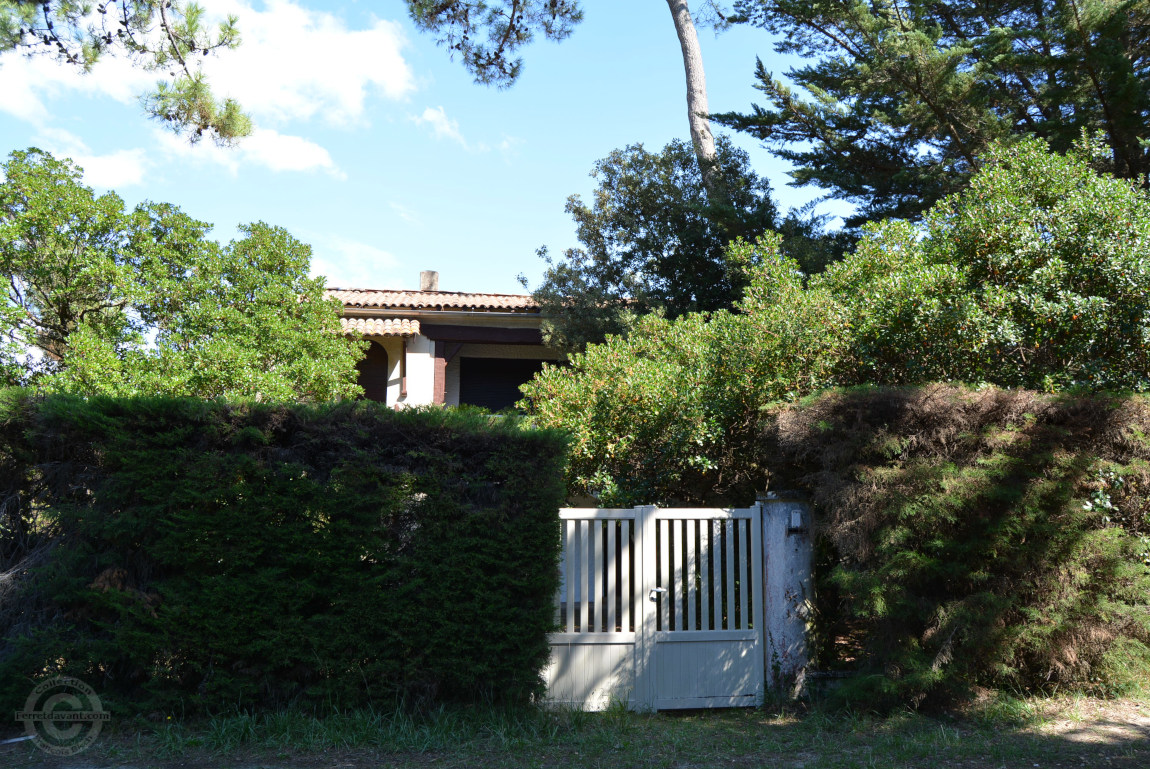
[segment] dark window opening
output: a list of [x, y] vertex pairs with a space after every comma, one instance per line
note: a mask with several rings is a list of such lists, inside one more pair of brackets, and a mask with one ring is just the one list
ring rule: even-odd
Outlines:
[[387, 353], [381, 345], [375, 342], [370, 342], [365, 357], [356, 366], [358, 374], [357, 382], [364, 390], [364, 398], [369, 400], [386, 403], [386, 399], [389, 370], [389, 361]]
[[460, 358], [460, 403], [478, 406], [494, 411], [510, 408], [523, 397], [518, 388], [532, 379], [541, 370], [544, 360], [524, 359], [469, 358]]

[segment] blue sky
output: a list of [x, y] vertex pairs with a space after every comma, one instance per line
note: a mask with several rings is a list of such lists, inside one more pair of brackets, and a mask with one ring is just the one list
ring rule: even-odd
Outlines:
[[[148, 200], [173, 202], [190, 215], [215, 224], [214, 237], [227, 241], [240, 224], [260, 220], [283, 226], [313, 247], [313, 271], [340, 287], [417, 288], [419, 270], [438, 269], [443, 290], [520, 293], [516, 276], [523, 273], [534, 287], [543, 271], [535, 249], [546, 244], [554, 254], [576, 244], [573, 224], [563, 209], [568, 194], [588, 196], [595, 187], [589, 173], [598, 158], [634, 142], [656, 151], [673, 138], [688, 139], [682, 60], [667, 4], [658, 0], [635, 2], [584, 0], [585, 20], [568, 40], [558, 44], [539, 39], [524, 50], [525, 66], [520, 80], [507, 91], [480, 86], [429, 37], [413, 29], [402, 2], [202, 0], [209, 13], [237, 13], [244, 45], [205, 61], [216, 90], [237, 97], [254, 118], [256, 133], [231, 150], [205, 142], [193, 147], [142, 114], [137, 98], [155, 78], [112, 59], [85, 77], [42, 59], [0, 58], [0, 151], [36, 146], [77, 160], [96, 189], [114, 189], [130, 204]], [[738, 27], [719, 35], [699, 29], [712, 111], [744, 110], [761, 95], [752, 87], [756, 54], [776, 73], [792, 65], [774, 54], [768, 33]], [[755, 170], [771, 180], [781, 209], [818, 197], [817, 190], [788, 188], [785, 166], [748, 137], [735, 135], [736, 143], [750, 151]]]

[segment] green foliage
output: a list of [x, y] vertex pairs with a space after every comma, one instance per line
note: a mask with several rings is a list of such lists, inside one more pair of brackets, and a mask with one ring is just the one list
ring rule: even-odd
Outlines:
[[805, 278], [798, 264], [781, 256], [778, 237], [732, 244], [724, 256], [728, 270], [741, 272], [748, 288], [734, 312], [643, 320], [626, 339], [616, 337], [573, 358], [569, 369], [549, 369], [524, 389], [541, 424], [569, 429], [576, 437], [570, 480], [572, 492], [628, 504], [748, 498], [763, 463], [752, 437], [762, 409], [777, 400], [793, 400], [833, 385], [890, 384], [961, 381], [1048, 390], [1150, 390], [1150, 198], [1132, 183], [1091, 170], [1091, 144], [1068, 156], [1050, 154], [1038, 140], [993, 150], [968, 190], [939, 203], [921, 226], [895, 221], [869, 227], [854, 253], [822, 273]]
[[[24, 613], [5, 612], [0, 651], [0, 703], [16, 708], [36, 679], [57, 672], [80, 676], [119, 710], [186, 712], [308, 703], [340, 707], [405, 699], [412, 704], [451, 699], [522, 701], [539, 692], [554, 616], [564, 441], [557, 433], [527, 429], [514, 420], [439, 410], [393, 412], [365, 402], [323, 406], [232, 405], [192, 400], [53, 397], [46, 399], [12, 398], [5, 403], [0, 449], [6, 498], [4, 540], [5, 570], [26, 575], [5, 606], [40, 607], [30, 627]], [[19, 546], [7, 531], [38, 526], [52, 549], [45, 564], [29, 571], [22, 558], [36, 548]]]
[[694, 149], [689, 144], [675, 140], [655, 154], [636, 144], [614, 152], [598, 163], [591, 175], [599, 181], [591, 207], [573, 195], [565, 208], [574, 218], [582, 248], [568, 250], [561, 260], [550, 260], [544, 247], [539, 253], [549, 264], [542, 283], [533, 293], [547, 317], [544, 333], [550, 345], [567, 350], [582, 350], [587, 344], [600, 342], [609, 334], [625, 334], [639, 316], [655, 312], [674, 318], [687, 313], [731, 308], [746, 284], [745, 271], [731, 268], [725, 252], [728, 243], [739, 238], [751, 240], [779, 226], [788, 234], [785, 251], [793, 245], [806, 261], [803, 267], [815, 272], [836, 257], [836, 240], [822, 232], [820, 221], [794, 213], [781, 221], [770, 197], [770, 185], [750, 168], [748, 156], [722, 137], [717, 141], [717, 184], [721, 185], [721, 194], [712, 195], [706, 190]]
[[170, 2], [166, 0], [106, 0], [94, 6], [77, 0], [0, 0], [0, 52], [15, 50], [28, 55], [51, 55], [61, 62], [88, 70], [105, 55], [125, 56], [146, 70], [170, 72], [171, 83], [159, 82], [156, 91], [143, 97], [147, 113], [195, 142], [208, 133], [219, 144], [228, 144], [251, 133], [251, 122], [233, 99], [216, 100], [196, 63], [199, 58], [220, 49], [235, 48], [240, 42], [236, 16], [228, 16], [214, 32], [203, 27], [203, 8], [192, 2]]
[[825, 549], [818, 593], [824, 664], [849, 664], [858, 674], [838, 693], [846, 700], [878, 707], [934, 702], [968, 694], [977, 686], [1033, 691], [1067, 687], [1107, 696], [1143, 688], [1150, 675], [1150, 567], [1140, 556], [1139, 539], [1147, 529], [1118, 522], [1134, 520], [1143, 500], [1116, 496], [1107, 515], [1091, 503], [1119, 477], [1145, 483], [1148, 448], [1129, 439], [1150, 426], [1150, 401], [1146, 397], [1042, 396], [1026, 391], [967, 390], [942, 385], [915, 389], [860, 389], [833, 391], [803, 404], [773, 410], [765, 439], [772, 448], [768, 461], [785, 476], [775, 480], [811, 489]]
[[740, 240], [730, 249], [731, 264], [754, 275], [746, 298], [739, 306], [739, 313], [690, 314], [671, 321], [655, 314], [640, 319], [628, 338], [614, 336], [570, 358], [568, 367], [548, 367], [523, 389], [532, 414], [540, 424], [564, 428], [573, 434], [568, 484], [573, 494], [594, 496], [607, 507], [650, 503], [691, 503], [719, 499], [747, 498], [764, 470], [755, 458], [760, 406], [805, 391], [825, 381], [840, 354], [841, 335], [832, 332], [844, 324], [841, 310], [826, 296], [804, 291], [799, 266], [779, 254], [780, 237], [773, 234], [752, 245]]
[[1095, 172], [1089, 165], [1100, 149], [1087, 141], [1067, 156], [1048, 153], [1040, 141], [1022, 141], [1009, 148], [994, 148], [967, 190], [940, 203], [927, 216], [921, 231], [902, 223], [885, 223], [868, 230], [854, 255], [810, 282], [813, 289], [832, 291], [850, 309], [853, 355], [839, 380], [895, 384], [942, 380], [981, 382], [1046, 390], [1077, 388], [1145, 391], [1150, 389], [1150, 239], [1150, 199], [1135, 183]]
[[0, 186], [0, 265], [9, 287], [0, 314], [0, 372], [7, 384], [30, 384], [43, 389], [88, 394], [161, 394], [206, 397], [253, 397], [263, 400], [332, 400], [357, 394], [354, 365], [360, 354], [358, 344], [339, 334], [339, 304], [324, 297], [322, 280], [307, 277], [311, 250], [280, 228], [258, 223], [241, 228], [244, 237], [223, 247], [207, 238], [209, 227], [168, 204], [144, 204], [129, 212], [114, 192], [98, 196], [80, 182], [82, 170], [41, 150], [14, 151], [3, 168], [5, 180]]
[[799, 56], [804, 63], [785, 74], [796, 90], [773, 76], [759, 61], [755, 78], [768, 103], [747, 113], [719, 115], [716, 120], [752, 133], [797, 167], [792, 174], [798, 184], [813, 184], [861, 207], [848, 227], [886, 217], [915, 218], [943, 197], [960, 189], [980, 165], [980, 158], [993, 143], [1028, 136], [1043, 138], [1058, 151], [1067, 151], [1083, 130], [1102, 132], [1110, 152], [1109, 167], [1118, 177], [1136, 179], [1150, 171], [1146, 142], [1150, 137], [1150, 85], [1145, 64], [1150, 47], [1146, 24], [1150, 6], [1145, 0], [991, 0], [987, 2], [833, 2], [821, 0], [737, 0], [735, 20], [759, 26], [775, 34], [777, 52]]
[[[747, 502], [767, 484], [813, 490], [823, 521], [822, 629], [830, 657], [856, 657], [859, 675], [843, 694], [872, 706], [923, 702], [964, 695], [976, 684], [1020, 689], [1068, 685], [1102, 694], [1124, 692], [1145, 672], [1150, 646], [1150, 542], [1145, 491], [1150, 487], [1150, 407], [1145, 396], [1070, 396], [1067, 392], [1150, 389], [1150, 200], [1134, 183], [1095, 172], [1089, 143], [1067, 157], [1052, 154], [1037, 139], [993, 150], [967, 190], [940, 203], [919, 226], [892, 221], [868, 228], [853, 255], [810, 278], [780, 253], [778, 237], [732, 244], [726, 263], [748, 276], [746, 294], [733, 312], [645, 318], [626, 339], [615, 337], [572, 358], [569, 369], [548, 369], [523, 389], [537, 421], [573, 433], [569, 489], [609, 505], [690, 502]], [[962, 391], [938, 385], [903, 391], [867, 389], [813, 396], [831, 385], [928, 384], [941, 379], [1062, 392], [1058, 397], [997, 390]], [[837, 655], [835, 639], [850, 647]]]
[[517, 49], [531, 42], [537, 30], [550, 40], [560, 41], [568, 37], [584, 16], [577, 0], [527, 0], [468, 1], [464, 0], [407, 0], [409, 14], [418, 28], [436, 34], [438, 43], [460, 57], [465, 68], [474, 76], [477, 83], [507, 87], [514, 83], [522, 70], [522, 58], [513, 58]]

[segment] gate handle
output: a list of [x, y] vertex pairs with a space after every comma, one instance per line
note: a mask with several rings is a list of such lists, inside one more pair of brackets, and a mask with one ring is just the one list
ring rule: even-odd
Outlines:
[[662, 587], [656, 587], [651, 590], [649, 594], [649, 600], [652, 602], [658, 602], [658, 594], [667, 592], [667, 589]]

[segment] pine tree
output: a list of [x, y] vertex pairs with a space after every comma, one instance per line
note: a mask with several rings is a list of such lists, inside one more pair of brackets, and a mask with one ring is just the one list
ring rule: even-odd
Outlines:
[[758, 136], [779, 156], [795, 164], [794, 184], [819, 186], [860, 207], [848, 226], [883, 217], [915, 218], [942, 197], [964, 186], [992, 142], [1030, 135], [1044, 138], [1055, 151], [1065, 151], [1085, 132], [1100, 134], [1113, 154], [1109, 171], [1122, 178], [1141, 178], [1150, 168], [1150, 156], [1144, 142], [1150, 138], [1150, 0], [848, 0], [737, 0], [735, 21], [757, 25], [779, 36], [776, 50], [811, 62], [786, 72], [793, 89], [758, 63], [756, 77], [768, 103], [743, 114], [715, 116], [717, 121]]

